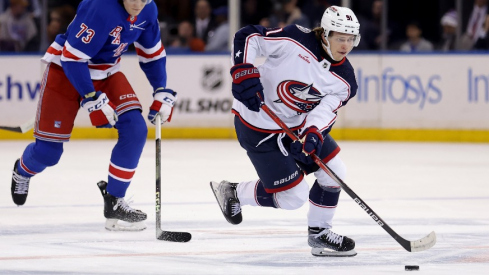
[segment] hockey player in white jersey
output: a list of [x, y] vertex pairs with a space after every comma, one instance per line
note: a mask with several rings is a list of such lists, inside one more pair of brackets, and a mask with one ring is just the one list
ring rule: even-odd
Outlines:
[[[336, 119], [338, 109], [343, 106], [356, 94], [357, 86], [354, 71], [346, 56], [360, 41], [359, 24], [354, 13], [348, 8], [333, 6], [324, 11], [320, 27], [311, 30], [295, 25], [274, 29], [267, 29], [261, 26], [246, 26], [235, 34], [232, 56], [234, 66], [230, 69], [233, 78], [232, 93], [235, 98], [232, 111], [235, 115], [235, 128], [240, 145], [245, 149], [260, 179], [236, 183], [225, 181], [210, 184], [227, 222], [238, 224], [242, 222], [241, 206], [246, 205], [277, 208], [289, 210], [299, 209], [309, 198], [308, 227], [308, 243], [312, 248], [311, 253], [316, 256], [355, 256], [355, 243], [352, 239], [333, 232], [331, 228], [341, 189], [339, 185], [314, 163], [310, 154], [317, 154], [341, 179], [345, 179], [346, 169], [338, 154], [340, 149], [329, 133]], [[262, 100], [290, 128], [299, 134], [301, 142], [293, 142], [273, 120], [260, 108]], [[316, 179], [311, 189], [305, 180], [304, 175], [314, 173]], [[257, 56], [267, 57], [265, 63], [255, 67], [254, 63]]]

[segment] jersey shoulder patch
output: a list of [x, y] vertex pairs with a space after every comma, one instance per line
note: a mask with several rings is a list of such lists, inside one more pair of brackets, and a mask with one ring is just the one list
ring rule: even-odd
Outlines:
[[301, 26], [296, 24], [295, 26], [301, 31], [305, 33], [310, 33], [311, 31], [311, 29]]

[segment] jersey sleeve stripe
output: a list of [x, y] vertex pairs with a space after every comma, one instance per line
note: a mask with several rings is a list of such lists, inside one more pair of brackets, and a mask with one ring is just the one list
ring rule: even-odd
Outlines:
[[335, 114], [332, 120], [324, 127], [319, 130], [321, 132], [327, 129], [336, 121], [337, 115]]
[[159, 51], [151, 55], [142, 55], [141, 52], [136, 49], [139, 58], [139, 62], [144, 63], [146, 63], [164, 58], [166, 57], [166, 50], [162, 47]]
[[151, 48], [147, 48], [143, 47], [140, 43], [136, 42], [134, 42], [134, 45], [136, 49], [141, 51], [145, 54], [142, 55], [152, 55], [156, 53], [157, 52], [161, 52], [164, 48], [160, 40], [155, 46], [154, 46]]
[[55, 42], [53, 42], [50, 46], [47, 51], [47, 53], [54, 55], [61, 55], [63, 48], [62, 46]]
[[[48, 63], [52, 62], [59, 63], [59, 60], [62, 54], [63, 46], [62, 46], [56, 42], [53, 42], [48, 49], [44, 55], [41, 59], [43, 62]], [[58, 62], [55, 61], [57, 60]]]
[[161, 42], [160, 40], [154, 47], [148, 49], [143, 47], [142, 45], [136, 42], [134, 43], [136, 50], [136, 52], [139, 58], [139, 62], [146, 63], [166, 57], [166, 51]]
[[257, 36], [261, 36], [261, 34], [257, 33], [253, 33], [255, 34], [249, 35], [246, 39], [246, 41], [244, 49], [243, 59], [243, 63], [248, 63], [247, 56], [248, 56], [248, 52], [249, 40], [254, 37]]
[[[346, 98], [341, 101], [345, 101], [349, 99], [351, 95], [351, 87], [349, 83], [344, 79], [340, 76], [334, 72], [331, 72], [333, 76], [337, 77], [340, 81], [342, 81], [347, 87], [347, 94]], [[340, 106], [338, 108], [342, 106], [340, 104]]]
[[71, 46], [68, 41], [66, 41], [63, 49], [63, 53], [61, 57], [62, 62], [63, 61], [68, 61], [87, 62], [90, 58], [91, 57], [87, 55]]

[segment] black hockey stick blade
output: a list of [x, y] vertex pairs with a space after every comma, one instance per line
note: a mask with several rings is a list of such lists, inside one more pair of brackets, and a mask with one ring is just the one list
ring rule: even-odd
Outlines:
[[13, 132], [21, 133], [25, 133], [32, 129], [34, 126], [34, 122], [35, 122], [34, 118], [33, 118], [19, 126], [0, 126], [0, 129]]
[[178, 232], [166, 231], [160, 230], [157, 239], [160, 240], [175, 242], [187, 242], [191, 240], [192, 236], [190, 233], [186, 232]]
[[4, 126], [0, 126], [0, 129], [13, 132], [22, 133], [21, 127], [20, 126], [14, 127]]

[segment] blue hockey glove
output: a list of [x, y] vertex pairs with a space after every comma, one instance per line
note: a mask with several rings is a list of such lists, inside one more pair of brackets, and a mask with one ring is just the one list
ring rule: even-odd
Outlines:
[[323, 143], [323, 137], [316, 126], [307, 127], [300, 137], [300, 141], [294, 141], [290, 146], [290, 151], [294, 158], [299, 161], [303, 163], [308, 165], [314, 163], [314, 162], [311, 156], [313, 154], [319, 154], [321, 151]]
[[98, 128], [112, 128], [116, 123], [118, 119], [116, 112], [115, 113], [116, 106], [111, 102], [109, 100], [105, 93], [98, 91], [93, 96], [83, 99], [81, 103], [81, 107], [88, 111], [92, 125]]
[[159, 88], [154, 92], [153, 96], [154, 100], [150, 108], [148, 116], [149, 121], [153, 124], [155, 123], [156, 114], [160, 113], [161, 117], [161, 124], [171, 121], [173, 111], [173, 107], [177, 98], [177, 93], [171, 89]]
[[[232, 89], [232, 93], [234, 97], [245, 105], [249, 109], [253, 111], [258, 112], [260, 108], [260, 104], [262, 100], [264, 101], [263, 87], [260, 80], [260, 74], [257, 68], [252, 64], [246, 63], [241, 64], [237, 64], [231, 68], [230, 73], [233, 78]], [[261, 98], [261, 99], [257, 96], [257, 92]]]

